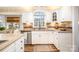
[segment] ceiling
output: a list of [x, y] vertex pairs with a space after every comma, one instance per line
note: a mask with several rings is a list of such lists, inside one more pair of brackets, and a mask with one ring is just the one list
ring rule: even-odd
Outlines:
[[20, 13], [29, 12], [35, 9], [44, 9], [47, 10], [45, 9], [49, 10], [53, 10], [61, 8], [58, 6], [29, 6], [27, 7], [0, 7], [0, 13]]

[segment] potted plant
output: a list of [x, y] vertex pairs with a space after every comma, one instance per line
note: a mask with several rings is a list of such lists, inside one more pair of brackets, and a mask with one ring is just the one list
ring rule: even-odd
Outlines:
[[0, 27], [0, 31], [6, 30], [5, 29], [5, 27]]

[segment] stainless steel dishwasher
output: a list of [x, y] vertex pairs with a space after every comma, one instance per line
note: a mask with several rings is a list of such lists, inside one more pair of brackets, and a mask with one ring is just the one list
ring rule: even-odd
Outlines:
[[27, 31], [27, 44], [32, 44], [32, 34], [30, 30], [28, 33]]

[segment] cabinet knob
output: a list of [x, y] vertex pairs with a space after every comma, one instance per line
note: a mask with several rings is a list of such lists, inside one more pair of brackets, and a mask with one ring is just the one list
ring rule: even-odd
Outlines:
[[22, 40], [21, 43], [23, 42]]
[[23, 47], [19, 48], [22, 49], [23, 49]]

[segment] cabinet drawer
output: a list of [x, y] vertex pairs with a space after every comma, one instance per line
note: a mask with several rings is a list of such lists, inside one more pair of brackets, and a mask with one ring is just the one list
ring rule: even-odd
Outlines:
[[24, 37], [20, 38], [17, 42], [16, 40], [16, 52], [23, 52], [24, 50]]

